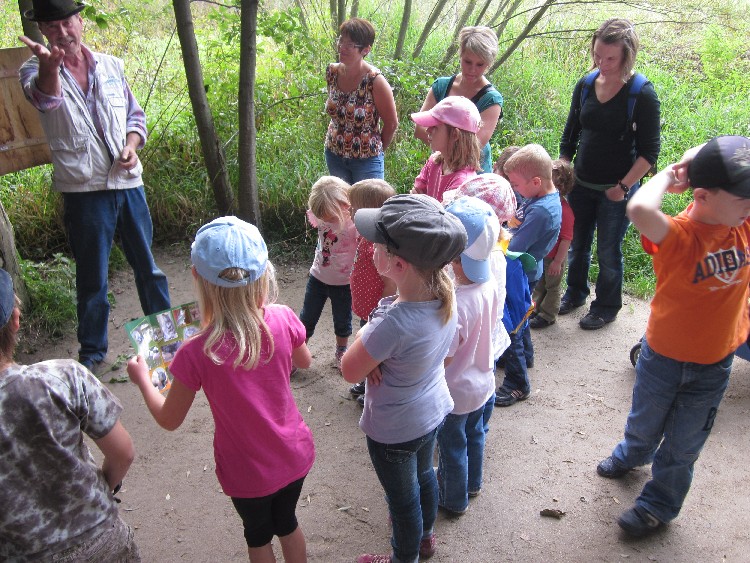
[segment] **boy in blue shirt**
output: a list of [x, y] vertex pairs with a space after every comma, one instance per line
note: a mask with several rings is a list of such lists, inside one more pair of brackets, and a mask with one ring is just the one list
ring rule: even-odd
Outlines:
[[[508, 247], [508, 251], [529, 253], [537, 262], [536, 270], [527, 272], [530, 293], [543, 274], [543, 259], [556, 243], [561, 226], [562, 210], [559, 195], [552, 181], [552, 159], [542, 145], [530, 144], [521, 148], [506, 161], [503, 169], [513, 189], [523, 197], [523, 221], [514, 231]], [[526, 322], [519, 331], [511, 336], [511, 343], [504, 355], [505, 377], [502, 385], [497, 389], [495, 405], [505, 407], [528, 398], [531, 388], [527, 369], [533, 366], [534, 354], [530, 328]]]

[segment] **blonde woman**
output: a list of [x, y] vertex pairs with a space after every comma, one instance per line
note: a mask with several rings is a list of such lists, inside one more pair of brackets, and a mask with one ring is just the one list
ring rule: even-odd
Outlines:
[[[482, 172], [492, 172], [492, 159], [489, 141], [502, 115], [503, 97], [485, 76], [497, 56], [498, 48], [497, 36], [493, 30], [485, 26], [464, 27], [459, 34], [460, 56], [460, 72], [451, 76], [441, 77], [435, 80], [430, 89], [420, 111], [427, 111], [448, 96], [462, 96], [471, 100], [479, 111], [482, 125], [477, 134], [482, 149], [480, 163]], [[415, 130], [415, 136], [426, 144], [430, 145], [425, 127], [417, 126]]]

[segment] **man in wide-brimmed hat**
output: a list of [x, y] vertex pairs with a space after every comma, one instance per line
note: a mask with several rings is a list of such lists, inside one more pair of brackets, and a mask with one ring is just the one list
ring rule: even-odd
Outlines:
[[26, 11], [24, 17], [37, 22], [48, 43], [48, 47], [24, 37], [20, 38], [35, 55], [20, 68], [20, 80], [26, 97], [38, 110], [51, 149], [53, 166], [53, 189], [63, 194], [65, 228], [76, 263], [79, 361], [94, 372], [101, 372], [107, 352], [108, 300], [108, 261], [115, 232], [119, 234], [125, 254], [135, 273], [135, 280], [143, 312], [150, 314], [170, 308], [167, 279], [155, 263], [151, 252], [152, 224], [141, 177], [142, 167], [136, 152], [145, 142], [147, 135], [145, 115], [125, 81], [123, 60], [91, 51], [82, 43], [84, 3], [73, 0], [33, 0], [33, 9]]

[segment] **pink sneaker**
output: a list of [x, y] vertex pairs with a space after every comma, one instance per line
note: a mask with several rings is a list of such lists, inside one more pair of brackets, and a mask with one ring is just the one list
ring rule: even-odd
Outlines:
[[362, 554], [357, 559], [357, 563], [391, 563], [392, 559], [390, 555], [384, 555]]
[[419, 550], [419, 555], [421, 559], [427, 559], [433, 556], [436, 550], [436, 538], [434, 533], [429, 536], [421, 540]]

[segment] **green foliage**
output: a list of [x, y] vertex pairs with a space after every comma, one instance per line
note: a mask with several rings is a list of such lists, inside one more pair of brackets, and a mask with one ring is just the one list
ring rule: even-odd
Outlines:
[[75, 264], [71, 259], [60, 253], [55, 253], [51, 258], [43, 262], [34, 262], [27, 260], [20, 260], [21, 270], [29, 293], [31, 304], [31, 309], [25, 317], [24, 325], [25, 330], [33, 334], [44, 333], [57, 338], [62, 336], [73, 328], [76, 318], [75, 295]]
[[[328, 121], [324, 113], [326, 65], [337, 58], [326, 3], [305, 1], [305, 20], [292, 2], [264, 4], [259, 12], [255, 101], [257, 137], [257, 170], [264, 233], [273, 251], [288, 257], [313, 244], [305, 227], [304, 212], [311, 183], [327, 172], [323, 156], [323, 141]], [[190, 239], [199, 226], [217, 214], [191, 109], [171, 5], [163, 0], [126, 0], [116, 3], [94, 1], [84, 15], [101, 27], [88, 27], [85, 41], [95, 49], [116, 54], [125, 60], [129, 84], [148, 115], [149, 141], [140, 154], [145, 167], [144, 179], [158, 242]], [[744, 38], [748, 36], [748, 16], [739, 7], [723, 2], [707, 8], [706, 24], [684, 25], [654, 23], [653, 13], [636, 18], [642, 42], [637, 68], [654, 82], [662, 104], [662, 152], [658, 163], [661, 168], [679, 159], [684, 150], [720, 133], [750, 135], [750, 82], [744, 79], [750, 69]], [[491, 140], [495, 157], [506, 145], [538, 142], [556, 157], [574, 83], [590, 68], [589, 41], [592, 24], [612, 15], [604, 5], [559, 5], [544, 18], [533, 34], [490, 79], [504, 96], [504, 116]], [[418, 111], [434, 78], [458, 71], [457, 60], [446, 67], [440, 65], [453, 36], [454, 13], [447, 9], [417, 60], [409, 57], [427, 15], [424, 7], [417, 2], [402, 61], [391, 59], [401, 16], [401, 5], [362, 0], [358, 14], [374, 22], [378, 36], [368, 60], [380, 69], [393, 88], [401, 127], [386, 155], [386, 177], [400, 193], [409, 190], [430, 150], [414, 137], [410, 113]], [[212, 4], [194, 3], [192, 9], [208, 97], [233, 184], [237, 183], [237, 127], [240, 44], [240, 10]], [[49, 190], [51, 171], [47, 166], [0, 177], [0, 199], [15, 226], [18, 250], [26, 259], [41, 260], [67, 249], [62, 228], [60, 197]], [[627, 290], [646, 296], [654, 289], [650, 258], [643, 253], [637, 233], [631, 228], [624, 244]], [[15, 2], [0, 2], [0, 15], [7, 24], [0, 29], [0, 44], [15, 46], [21, 30]], [[684, 208], [691, 195], [667, 196], [664, 209], [672, 215]], [[501, 40], [501, 51], [524, 25], [521, 17], [511, 19]]]

